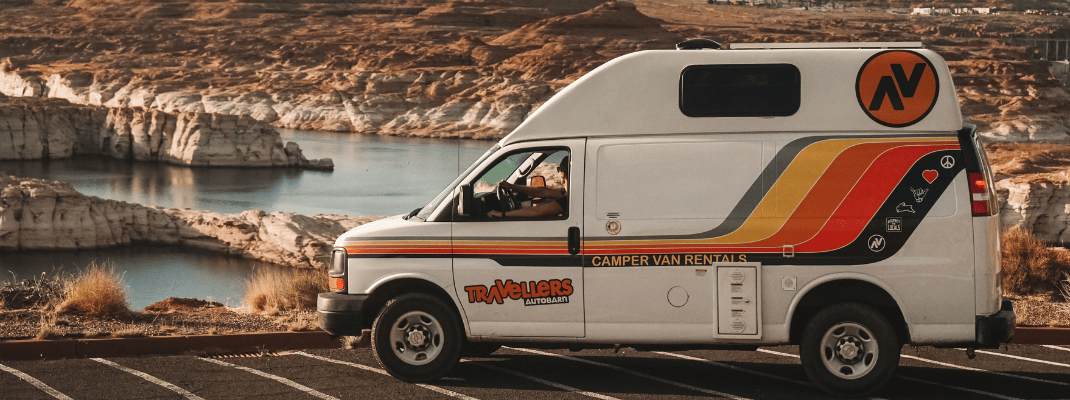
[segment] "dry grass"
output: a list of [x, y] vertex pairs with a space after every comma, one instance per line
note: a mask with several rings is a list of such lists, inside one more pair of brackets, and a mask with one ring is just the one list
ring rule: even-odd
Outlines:
[[1019, 326], [1037, 326], [1070, 327], [1070, 303], [1058, 301], [1058, 299], [1048, 296], [1022, 296], [1017, 298], [1012, 298], [1014, 305], [1014, 309], [1016, 316], [1016, 324]]
[[50, 275], [43, 273], [30, 279], [19, 282], [13, 280], [11, 283], [0, 285], [0, 310], [37, 309], [52, 309], [61, 302], [66, 281], [60, 273], [54, 272]]
[[1008, 293], [1018, 295], [1046, 295], [1056, 293], [1059, 289], [1059, 282], [1066, 274], [1070, 274], [1070, 255], [1049, 248], [1028, 232], [1019, 228], [1014, 228], [1004, 231], [1002, 238], [1002, 253], [1003, 287]]
[[292, 310], [315, 309], [318, 294], [329, 290], [326, 274], [319, 270], [298, 269], [285, 272], [274, 270], [258, 270], [247, 284], [246, 291], [243, 301], [245, 305], [254, 310], [268, 313], [270, 315], [276, 315], [281, 311]]
[[56, 328], [58, 317], [54, 312], [46, 312], [41, 315], [41, 321], [40, 328], [36, 336], [36, 339], [41, 340], [49, 340], [54, 339], [60, 336]]
[[94, 262], [78, 275], [67, 282], [64, 292], [63, 301], [59, 307], [59, 312], [82, 315], [89, 318], [113, 318], [129, 314], [129, 307], [125, 289], [122, 282], [122, 277], [115, 273], [113, 266]]

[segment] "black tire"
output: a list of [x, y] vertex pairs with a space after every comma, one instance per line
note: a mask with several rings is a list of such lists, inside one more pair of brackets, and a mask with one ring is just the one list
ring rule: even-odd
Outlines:
[[464, 357], [485, 357], [489, 356], [501, 348], [503, 346], [499, 343], [481, 342], [468, 342], [462, 353]]
[[838, 396], [866, 396], [882, 388], [892, 377], [899, 362], [901, 346], [892, 326], [884, 316], [870, 306], [858, 303], [842, 303], [828, 306], [817, 313], [804, 328], [799, 348], [801, 361], [805, 372], [813, 382], [828, 393]]
[[374, 322], [371, 332], [371, 340], [373, 352], [386, 371], [399, 380], [416, 383], [433, 381], [442, 377], [457, 364], [461, 356], [461, 352], [466, 342], [459, 316], [448, 304], [433, 296], [422, 293], [410, 293], [401, 295], [387, 302]]

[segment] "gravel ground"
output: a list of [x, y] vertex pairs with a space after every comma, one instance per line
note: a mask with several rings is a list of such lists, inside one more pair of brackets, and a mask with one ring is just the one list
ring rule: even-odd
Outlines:
[[262, 332], [301, 331], [317, 329], [315, 310], [290, 311], [267, 314], [255, 314], [218, 305], [199, 307], [181, 307], [160, 312], [132, 312], [122, 317], [106, 320], [91, 319], [76, 315], [58, 315], [37, 309], [0, 310], [0, 340], [49, 338], [133, 337], [171, 335], [193, 335]]
[[1018, 326], [1046, 326], [1070, 328], [1070, 303], [1065, 302], [1060, 298], [1045, 296], [1026, 296], [1018, 298], [1010, 298], [1014, 304], [1014, 310], [1016, 314], [1016, 318]]

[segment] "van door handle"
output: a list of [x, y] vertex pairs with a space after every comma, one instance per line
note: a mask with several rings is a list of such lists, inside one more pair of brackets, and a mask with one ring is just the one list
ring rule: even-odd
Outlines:
[[570, 227], [568, 230], [568, 250], [571, 255], [575, 255], [579, 254], [580, 250], [580, 227]]

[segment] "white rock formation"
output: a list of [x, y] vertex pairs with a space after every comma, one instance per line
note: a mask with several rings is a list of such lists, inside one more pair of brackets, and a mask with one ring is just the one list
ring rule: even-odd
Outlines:
[[1032, 233], [1040, 240], [1053, 245], [1062, 245], [1070, 242], [1070, 181], [1055, 182], [1045, 179], [1034, 181], [1003, 179], [996, 184], [1000, 207], [1001, 228], [1020, 227]]
[[89, 72], [75, 71], [43, 77], [24, 71], [0, 71], [0, 93], [16, 97], [40, 97], [64, 99], [74, 104], [99, 105], [116, 109], [140, 108], [180, 115], [203, 113], [246, 117], [282, 128], [433, 137], [466, 137], [487, 138], [504, 136], [523, 121], [539, 105], [555, 92], [548, 85], [495, 76], [478, 77], [472, 73], [450, 71], [438, 74], [405, 72], [391, 73], [354, 73], [349, 79], [353, 86], [340, 90], [296, 95], [233, 91], [216, 88], [197, 89], [156, 87], [153, 82], [134, 79], [122, 74], [98, 78]]
[[325, 268], [335, 239], [346, 231], [381, 217], [351, 217], [339, 215], [319, 215], [311, 217], [290, 213], [277, 212], [269, 214], [258, 210], [245, 211], [239, 214], [222, 214], [214, 212], [146, 206], [82, 195], [66, 183], [34, 179], [26, 179], [0, 175], [0, 251], [35, 250], [69, 250], [113, 247], [135, 243], [178, 245], [211, 250], [301, 268]]
[[254, 166], [258, 167], [289, 166], [323, 169], [333, 169], [331, 159], [309, 160], [304, 157], [296, 143], [291, 142], [284, 145], [278, 133], [269, 125], [246, 115], [228, 115], [193, 112], [169, 113], [158, 109], [126, 108], [110, 108], [72, 104], [65, 100], [29, 98], [0, 99], [0, 160], [22, 160], [69, 157], [75, 154], [97, 154], [114, 158], [198, 166]]

